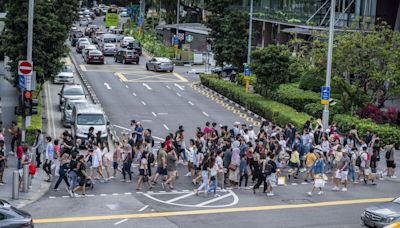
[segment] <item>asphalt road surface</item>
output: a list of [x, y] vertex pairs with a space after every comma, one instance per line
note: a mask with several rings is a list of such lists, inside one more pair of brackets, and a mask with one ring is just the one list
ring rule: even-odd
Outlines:
[[[94, 189], [88, 190], [86, 197], [69, 198], [63, 182], [59, 191], [51, 190], [40, 200], [24, 208], [34, 216], [35, 227], [94, 227], [235, 227], [242, 228], [248, 226], [259, 227], [359, 227], [359, 216], [365, 207], [389, 200], [397, 195], [399, 183], [389, 180], [379, 181], [377, 186], [350, 185], [348, 192], [330, 192], [332, 185], [328, 184], [324, 195], [309, 197], [305, 193], [311, 189], [311, 184], [302, 184], [300, 180], [276, 187], [274, 197], [268, 197], [260, 191], [254, 195], [251, 190], [237, 189], [224, 192], [219, 191], [219, 197], [213, 198], [205, 197], [202, 193], [198, 196], [194, 195], [190, 177], [184, 175], [187, 171], [183, 165], [179, 163], [179, 179], [175, 182], [175, 190], [163, 189], [159, 184], [149, 192], [146, 184], [140, 192], [135, 191], [137, 176], [135, 175], [132, 183], [123, 183], [119, 181], [121, 176], [107, 183], [95, 183]], [[106, 57], [106, 65], [88, 65], [83, 62], [82, 57], [72, 50], [73, 57], [79, 63], [79, 67], [87, 77], [111, 122], [120, 132], [129, 127], [130, 119], [140, 120], [145, 128], [151, 128], [154, 136], [161, 140], [168, 132], [174, 132], [180, 124], [184, 126], [187, 139], [193, 135], [195, 126], [203, 126], [206, 121], [230, 125], [236, 121], [249, 123], [239, 113], [223, 103], [192, 88], [192, 82], [198, 80], [197, 76], [187, 74], [191, 67], [176, 67], [174, 73], [147, 72], [145, 68], [146, 56], [142, 56], [139, 65], [114, 63], [113, 57]], [[50, 135], [58, 135], [65, 129], [61, 126], [57, 92], [61, 89], [60, 85], [46, 84], [45, 88], [47, 112], [50, 116], [47, 121]], [[101, 23], [101, 18], [95, 23]], [[250, 180], [249, 185], [255, 184]], [[134, 168], [136, 175], [138, 168]]]

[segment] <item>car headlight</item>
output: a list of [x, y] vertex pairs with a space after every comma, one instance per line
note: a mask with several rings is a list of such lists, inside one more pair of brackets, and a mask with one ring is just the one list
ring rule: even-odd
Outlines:
[[391, 217], [387, 217], [385, 220], [386, 223], [391, 223], [399, 219], [400, 217], [400, 216], [389, 216]]

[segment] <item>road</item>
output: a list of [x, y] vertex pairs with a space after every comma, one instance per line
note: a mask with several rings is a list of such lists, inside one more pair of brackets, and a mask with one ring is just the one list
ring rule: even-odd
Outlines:
[[[105, 183], [95, 183], [94, 189], [87, 192], [88, 196], [81, 198], [70, 198], [63, 187], [58, 191], [51, 190], [40, 200], [24, 208], [33, 215], [36, 227], [158, 227], [244, 227], [249, 225], [256, 227], [359, 227], [359, 216], [365, 207], [389, 200], [398, 193], [398, 183], [386, 180], [379, 182], [377, 186], [351, 185], [346, 193], [329, 191], [332, 185], [328, 184], [325, 195], [310, 197], [305, 195], [311, 188], [311, 184], [302, 184], [300, 180], [277, 187], [275, 191], [276, 195], [268, 198], [260, 192], [254, 195], [251, 190], [239, 189], [219, 192], [220, 196], [216, 198], [209, 198], [202, 195], [196, 196], [192, 193], [193, 188], [184, 166], [178, 165], [180, 175], [173, 190], [164, 190], [158, 185], [150, 191], [146, 188], [139, 192], [135, 191], [136, 183], [122, 183], [118, 179]], [[246, 121], [247, 117], [228, 107], [216, 98], [193, 89], [193, 84], [198, 78], [185, 72], [191, 69], [187, 67], [176, 67], [174, 73], [147, 72], [145, 68], [146, 56], [142, 56], [139, 65], [130, 64], [124, 65], [114, 62], [112, 57], [106, 57], [106, 65], [87, 65], [82, 61], [82, 57], [72, 50], [73, 56], [93, 88], [111, 122], [120, 132], [129, 127], [130, 119], [140, 120], [145, 128], [150, 128], [160, 142], [169, 132], [175, 132], [179, 125], [184, 125], [187, 139], [193, 135], [195, 126], [202, 127], [206, 121], [229, 125], [236, 121], [251, 123]], [[46, 84], [46, 90], [49, 133], [58, 136], [64, 129], [60, 123], [60, 115], [57, 104], [58, 100], [57, 95], [61, 85]], [[255, 184], [249, 180], [249, 185]], [[135, 174], [134, 182], [138, 179]], [[136, 174], [138, 168], [134, 168]]]

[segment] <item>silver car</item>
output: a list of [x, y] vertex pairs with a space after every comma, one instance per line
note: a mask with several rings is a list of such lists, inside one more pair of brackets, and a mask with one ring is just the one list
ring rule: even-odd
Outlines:
[[173, 72], [174, 68], [174, 65], [170, 59], [166, 58], [158, 57], [154, 57], [146, 63], [146, 70], [161, 71], [166, 71]]
[[105, 43], [102, 48], [101, 51], [102, 51], [104, 56], [115, 56], [115, 54], [116, 54], [118, 50], [115, 44], [111, 43]]
[[390, 202], [383, 203], [375, 206], [366, 208], [362, 214], [361, 215], [361, 224], [370, 227], [376, 227], [381, 228], [396, 222], [400, 221], [400, 197], [399, 197]]
[[61, 111], [64, 106], [64, 102], [68, 99], [86, 99], [86, 96], [83, 89], [81, 85], [77, 84], [76, 85], [64, 84], [62, 87], [60, 92], [58, 93], [59, 97], [59, 106]]
[[53, 79], [53, 83], [73, 83], [74, 81], [74, 74], [73, 67], [70, 65], [66, 65], [62, 68], [61, 72], [56, 75]]
[[64, 104], [64, 108], [62, 109], [61, 116], [61, 121], [64, 127], [71, 127], [72, 115], [72, 111], [74, 106], [78, 104], [86, 104], [89, 102], [85, 99], [67, 99]]

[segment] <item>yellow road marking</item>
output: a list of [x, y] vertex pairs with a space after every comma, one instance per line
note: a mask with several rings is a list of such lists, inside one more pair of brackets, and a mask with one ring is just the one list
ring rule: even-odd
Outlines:
[[216, 209], [196, 210], [184, 211], [162, 212], [135, 214], [106, 215], [102, 216], [93, 216], [71, 217], [58, 218], [36, 219], [35, 218], [33, 222], [37, 224], [46, 223], [78, 222], [79, 221], [94, 221], [103, 220], [128, 219], [148, 218], [159, 217], [168, 217], [177, 216], [194, 215], [213, 214], [224, 213], [245, 212], [258, 211], [279, 210], [288, 209], [305, 208], [330, 206], [347, 205], [355, 204], [374, 203], [387, 202], [393, 200], [393, 198], [372, 198], [370, 199], [347, 200], [339, 201], [330, 201], [317, 203], [281, 205], [260, 206], [248, 207], [228, 208]]
[[178, 78], [183, 82], [188, 82], [188, 80], [184, 77], [179, 74], [180, 73], [173, 72], [173, 76], [174, 75]]
[[66, 65], [73, 65], [73, 64], [70, 57], [68, 56], [62, 59], [66, 62], [63, 63]]
[[125, 82], [128, 81], [126, 77], [124, 76], [125, 75], [120, 72], [116, 72], [115, 75], [117, 75], [121, 80]]
[[81, 70], [83, 71], [87, 71], [86, 67], [84, 66], [86, 65], [80, 65]]

